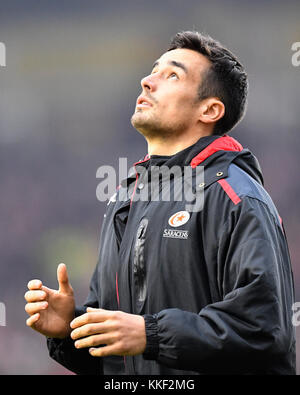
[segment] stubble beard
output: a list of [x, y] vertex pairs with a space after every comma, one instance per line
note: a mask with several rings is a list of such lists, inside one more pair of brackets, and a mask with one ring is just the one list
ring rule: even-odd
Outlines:
[[177, 135], [181, 133], [185, 126], [179, 122], [175, 123], [164, 121], [158, 116], [154, 114], [146, 114], [142, 111], [138, 111], [133, 114], [131, 118], [131, 123], [133, 127], [147, 139], [153, 138], [157, 138], [157, 137], [165, 139], [169, 138], [169, 137]]

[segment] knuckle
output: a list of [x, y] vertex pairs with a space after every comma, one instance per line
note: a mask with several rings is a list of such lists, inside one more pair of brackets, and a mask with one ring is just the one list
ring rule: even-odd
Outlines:
[[94, 324], [90, 324], [87, 330], [87, 334], [89, 335], [95, 333], [96, 333], [97, 329], [97, 326]]
[[108, 328], [116, 333], [117, 333], [119, 329], [119, 325], [118, 321], [114, 320], [111, 320], [107, 325]]
[[118, 311], [112, 311], [111, 314], [111, 319], [115, 321], [119, 320], [120, 316], [120, 312]]
[[127, 352], [127, 348], [126, 343], [122, 340], [120, 340], [116, 342], [115, 345], [119, 352], [122, 353]]
[[121, 339], [121, 335], [119, 331], [115, 331], [113, 334], [113, 337], [115, 341], [120, 341]]
[[115, 331], [112, 336], [112, 339], [114, 343], [119, 342], [117, 343], [122, 342], [122, 339], [123, 337], [120, 331]]
[[98, 342], [99, 340], [97, 336], [93, 336], [91, 339], [91, 345], [94, 346], [98, 345]]
[[91, 313], [87, 313], [87, 322], [90, 324], [96, 324], [94, 323], [98, 322], [98, 315], [97, 313], [89, 312]]
[[39, 300], [43, 301], [45, 299], [46, 295], [47, 294], [43, 291], [37, 291], [37, 296]]
[[115, 319], [119, 319], [120, 318], [122, 313], [121, 312], [117, 310], [118, 311], [114, 311], [114, 317]]
[[92, 316], [91, 318], [91, 313], [85, 313], [84, 319], [84, 323], [86, 324], [88, 323], [92, 323], [93, 321]]
[[94, 321], [93, 315], [92, 314], [88, 314], [87, 318], [87, 322], [90, 324], [92, 324]]

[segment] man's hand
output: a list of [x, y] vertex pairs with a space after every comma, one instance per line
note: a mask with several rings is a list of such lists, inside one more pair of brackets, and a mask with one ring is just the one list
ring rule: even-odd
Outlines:
[[[70, 337], [75, 340], [75, 348], [81, 348], [90, 347], [89, 351], [92, 356], [102, 357], [110, 355], [119, 355], [121, 356], [142, 354], [146, 346], [146, 337], [144, 317], [119, 311], [110, 311], [102, 309], [87, 308], [87, 313], [76, 318], [70, 323], [73, 330]], [[94, 348], [94, 346], [107, 345], [103, 347]]]
[[64, 264], [59, 264], [57, 270], [57, 277], [59, 285], [59, 291], [45, 287], [40, 280], [31, 280], [28, 284], [29, 291], [26, 292], [24, 296], [27, 303], [24, 310], [30, 315], [26, 322], [27, 325], [44, 335], [49, 337], [62, 338], [68, 337], [71, 331], [70, 323], [74, 317], [75, 307], [75, 302], [73, 294], [73, 290], [69, 282], [66, 267]]

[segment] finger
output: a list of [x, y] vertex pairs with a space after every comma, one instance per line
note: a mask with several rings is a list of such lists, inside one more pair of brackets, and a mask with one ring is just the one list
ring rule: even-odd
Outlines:
[[42, 310], [44, 310], [48, 307], [48, 303], [46, 302], [37, 302], [35, 303], [27, 303], [25, 306], [25, 311], [30, 315], [36, 314]]
[[36, 290], [41, 289], [42, 286], [42, 282], [39, 280], [35, 279], [30, 281], [29, 281], [27, 286], [28, 286], [29, 291], [30, 290]]
[[98, 334], [106, 332], [110, 329], [109, 326], [104, 323], [99, 323], [97, 324], [93, 323], [91, 324], [87, 324], [77, 328], [72, 331], [70, 335], [73, 340], [76, 340], [80, 338], [85, 337], [96, 334]]
[[33, 290], [35, 291], [27, 291], [24, 296], [25, 300], [28, 302], [33, 302], [44, 301], [46, 298], [47, 294], [43, 291], [37, 290]]
[[59, 292], [62, 293], [69, 295], [73, 295], [73, 290], [69, 282], [67, 270], [66, 265], [62, 263], [61, 262], [58, 266], [57, 271], [57, 278], [59, 286]]
[[98, 346], [104, 344], [109, 344], [113, 343], [114, 339], [111, 334], [101, 334], [89, 336], [82, 339], [78, 340], [74, 343], [75, 347], [79, 349], [82, 348], [93, 347]]
[[115, 344], [97, 348], [90, 348], [89, 351], [90, 355], [96, 357], [103, 357], [111, 355], [123, 355], [120, 351], [117, 343]]
[[40, 316], [40, 314], [38, 313], [36, 314], [35, 314], [30, 317], [26, 320], [26, 325], [30, 327], [31, 327], [39, 320]]
[[98, 311], [99, 312], [92, 312], [83, 314], [77, 317], [70, 323], [70, 327], [73, 329], [91, 323], [98, 323], [103, 322], [107, 319], [106, 314], [103, 313]]
[[96, 311], [101, 312], [109, 312], [109, 310], [102, 309], [98, 308], [87, 307], [86, 312], [98, 312]]
[[58, 293], [58, 291], [56, 290], [54, 290], [43, 285], [41, 288], [41, 290], [45, 292], [47, 296], [48, 297], [54, 294]]

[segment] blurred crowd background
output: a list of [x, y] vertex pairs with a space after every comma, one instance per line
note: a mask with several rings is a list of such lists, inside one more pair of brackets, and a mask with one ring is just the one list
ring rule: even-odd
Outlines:
[[118, 169], [118, 158], [126, 157], [129, 165], [146, 154], [147, 147], [142, 136], [133, 129], [130, 123], [136, 100], [141, 91], [140, 80], [151, 71], [151, 65], [167, 48], [171, 38], [177, 31], [194, 29], [206, 33], [219, 40], [236, 53], [245, 66], [249, 76], [250, 88], [247, 115], [231, 135], [253, 151], [259, 160], [265, 176], [265, 186], [271, 195], [283, 220], [288, 238], [295, 279], [296, 301], [300, 301], [300, 243], [299, 202], [300, 190], [299, 175], [300, 167], [299, 104], [300, 68], [292, 65], [292, 43], [300, 40], [300, 1], [189, 0], [153, 0], [149, 2], [138, 0], [90, 0], [86, 1], [70, 0], [26, 1], [0, 0], [0, 41], [6, 44], [6, 67], [0, 67], [0, 300], [6, 307], [6, 327], [0, 327], [0, 374], [68, 374], [69, 372], [50, 359], [43, 336], [26, 327], [26, 319], [24, 295], [28, 281], [33, 278], [40, 278], [47, 286], [57, 288], [56, 269], [60, 262], [66, 263], [78, 304], [83, 303], [88, 291], [89, 280], [97, 260], [98, 240], [106, 204], [96, 199], [96, 171], [99, 166], [110, 165]]

